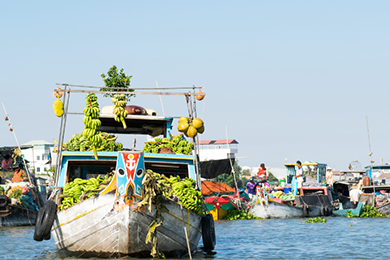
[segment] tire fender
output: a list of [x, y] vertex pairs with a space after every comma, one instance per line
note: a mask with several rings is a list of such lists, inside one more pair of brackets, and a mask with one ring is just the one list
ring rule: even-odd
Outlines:
[[55, 218], [57, 213], [57, 206], [54, 201], [50, 200], [48, 200], [47, 202], [46, 200], [44, 207], [40, 209], [37, 217], [34, 234], [34, 240], [38, 241], [42, 241], [43, 239], [47, 240], [50, 239], [50, 232]]
[[203, 241], [204, 249], [209, 250], [213, 250], [215, 247], [216, 243], [216, 239], [214, 222], [213, 218], [211, 214], [207, 214], [207, 215], [202, 216], [201, 222], [202, 226], [202, 237]]
[[0, 195], [0, 208], [4, 208], [8, 205], [9, 201], [9, 198], [5, 195]]

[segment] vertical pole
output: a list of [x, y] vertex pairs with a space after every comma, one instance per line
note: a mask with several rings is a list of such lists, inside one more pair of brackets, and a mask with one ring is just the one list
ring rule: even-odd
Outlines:
[[372, 161], [372, 156], [370, 140], [369, 130], [368, 121], [368, 117], [366, 116], [367, 133], [368, 137], [369, 152], [370, 160], [370, 178], [372, 179], [373, 189], [374, 195], [375, 193], [375, 183], [373, 179], [372, 172], [373, 164], [372, 166], [373, 159]]
[[64, 113], [61, 119], [60, 131], [59, 140], [57, 151], [57, 158], [55, 176], [55, 185], [58, 185], [60, 166], [61, 166], [62, 158], [61, 159], [62, 153], [63, 141], [65, 133], [66, 120], [68, 111], [69, 99], [70, 93], [67, 89], [67, 85], [65, 85], [63, 99], [65, 103]]

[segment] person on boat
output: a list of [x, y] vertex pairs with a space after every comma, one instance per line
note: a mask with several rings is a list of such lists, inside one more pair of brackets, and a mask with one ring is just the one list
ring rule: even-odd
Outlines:
[[352, 187], [352, 188], [349, 193], [350, 197], [351, 205], [351, 209], [355, 209], [357, 206], [359, 201], [359, 197], [363, 192], [359, 189], [357, 184], [354, 184]]
[[326, 174], [326, 181], [327, 185], [331, 186], [332, 188], [334, 180], [333, 179], [333, 173], [331, 168], [329, 167], [327, 167]]
[[1, 166], [3, 171], [11, 171], [12, 162], [12, 158], [9, 157], [11, 156], [7, 154], [6, 156], [5, 154], [3, 161], [2, 159], [2, 164]]
[[259, 182], [263, 183], [269, 188], [270, 186], [267, 181], [267, 170], [264, 163], [262, 163], [261, 162], [260, 167], [258, 171], [257, 177]]
[[250, 200], [252, 200], [252, 199], [256, 194], [256, 189], [257, 183], [254, 182], [255, 178], [256, 177], [252, 177], [248, 183], [247, 183], [246, 187], [246, 191], [248, 195]]
[[298, 160], [296, 163], [296, 174], [295, 176], [297, 180], [297, 187], [299, 190], [299, 195], [304, 195], [303, 188], [303, 172], [302, 163]]
[[29, 178], [23, 169], [23, 165], [21, 164], [17, 165], [13, 165], [14, 171], [14, 175], [12, 179], [12, 182], [21, 182], [24, 180], [22, 179]]

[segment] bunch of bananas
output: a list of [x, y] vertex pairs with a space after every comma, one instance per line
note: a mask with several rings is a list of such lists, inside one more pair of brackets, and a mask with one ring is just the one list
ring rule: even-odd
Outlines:
[[183, 135], [177, 135], [172, 137], [172, 139], [155, 137], [154, 141], [146, 141], [143, 150], [143, 152], [148, 153], [158, 153], [160, 148], [165, 147], [167, 147], [171, 149], [174, 153], [179, 154], [183, 154], [188, 155], [194, 148], [194, 147], [193, 143], [189, 142], [186, 141], [182, 136]]
[[[189, 178], [185, 178], [181, 180], [178, 176], [174, 177], [172, 175], [169, 179], [165, 177], [161, 182], [166, 185], [170, 185], [172, 189], [169, 193], [174, 195], [178, 197], [181, 204], [188, 209], [189, 209], [202, 216], [203, 212], [202, 205], [203, 205], [202, 192], [195, 190], [195, 180]], [[164, 196], [170, 197], [168, 193], [164, 193]], [[158, 173], [156, 178], [160, 177]]]
[[97, 178], [91, 178], [86, 180], [79, 178], [74, 179], [72, 182], [68, 182], [64, 187], [63, 194], [59, 196], [64, 199], [58, 209], [62, 210], [80, 202], [80, 198], [83, 194], [89, 198], [95, 193], [103, 189], [108, 185], [112, 178], [112, 174], [106, 174], [106, 178], [99, 175]]
[[[66, 142], [66, 143], [62, 145], [67, 148], [68, 151], [92, 151], [93, 149], [91, 141], [90, 141], [85, 137], [81, 134], [74, 134], [71, 139]], [[101, 146], [96, 149], [98, 151], [118, 151], [122, 150], [123, 146], [121, 143], [118, 143], [114, 141], [118, 138], [117, 137], [104, 132], [101, 132], [98, 134], [102, 136], [102, 142]], [[58, 142], [54, 140], [56, 143]]]
[[94, 152], [95, 157], [96, 161], [98, 159], [96, 151], [96, 148], [101, 146], [103, 140], [100, 134], [100, 128], [101, 122], [99, 119], [99, 115], [100, 111], [96, 96], [94, 93], [86, 94], [86, 107], [84, 108], [84, 112], [85, 116], [83, 120], [85, 127], [82, 133], [84, 137], [88, 139], [92, 144], [92, 148]]
[[113, 102], [115, 106], [114, 107], [113, 112], [116, 116], [115, 117], [115, 121], [120, 122], [122, 122], [123, 126], [124, 130], [125, 128], [126, 130], [127, 126], [124, 119], [128, 114], [128, 113], [125, 109], [127, 103], [126, 100], [126, 96], [123, 94], [117, 94], [112, 98], [112, 102]]

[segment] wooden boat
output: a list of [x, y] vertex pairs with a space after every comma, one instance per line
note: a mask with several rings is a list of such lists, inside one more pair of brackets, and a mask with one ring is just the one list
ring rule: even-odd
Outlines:
[[341, 202], [339, 205], [339, 210], [335, 210], [331, 213], [333, 213], [333, 215], [338, 216], [346, 217], [348, 216], [348, 212], [350, 212], [355, 216], [360, 216], [361, 213], [362, 215], [363, 209], [363, 203], [358, 203], [358, 206], [354, 209], [343, 209], [343, 206]]
[[[9, 202], [4, 206], [0, 207], [0, 227], [24, 226], [35, 225], [36, 219], [38, 213], [37, 211], [28, 209], [18, 204], [12, 204]], [[2, 205], [4, 205], [3, 202]]]
[[[46, 202], [44, 216], [42, 222], [35, 230], [39, 236], [37, 241], [48, 235], [43, 231], [52, 218], [51, 232], [57, 248], [77, 253], [80, 256], [115, 257], [127, 256], [140, 257], [149, 257], [153, 246], [145, 243], [150, 225], [155, 219], [156, 207], [153, 203], [150, 212], [139, 207], [139, 202], [143, 197], [143, 178], [147, 169], [168, 176], [172, 175], [200, 180], [198, 173], [197, 155], [145, 153], [139, 151], [97, 152], [98, 160], [95, 159], [93, 152], [64, 152], [60, 149], [59, 156], [58, 173], [56, 177], [56, 187], [54, 200], [50, 199]], [[194, 252], [202, 235], [205, 249], [212, 250], [215, 245], [215, 234], [214, 223], [211, 215], [199, 215], [176, 202], [165, 198], [165, 205], [169, 212], [160, 212], [164, 221], [162, 225], [156, 227], [157, 232], [158, 252], [170, 257], [180, 257]], [[58, 212], [52, 210], [54, 201], [59, 205], [61, 190], [69, 180], [76, 178], [86, 179], [90, 176], [103, 175], [111, 170], [115, 169], [113, 178], [106, 188], [90, 198]], [[152, 130], [161, 133], [166, 137], [170, 134], [173, 118], [143, 115], [129, 115], [125, 118], [127, 129], [123, 128], [121, 124], [114, 120], [114, 115], [100, 115], [101, 126], [99, 130], [113, 133], [150, 134]], [[65, 120], [67, 113], [67, 108], [65, 108]], [[59, 148], [63, 143], [61, 139]]]

